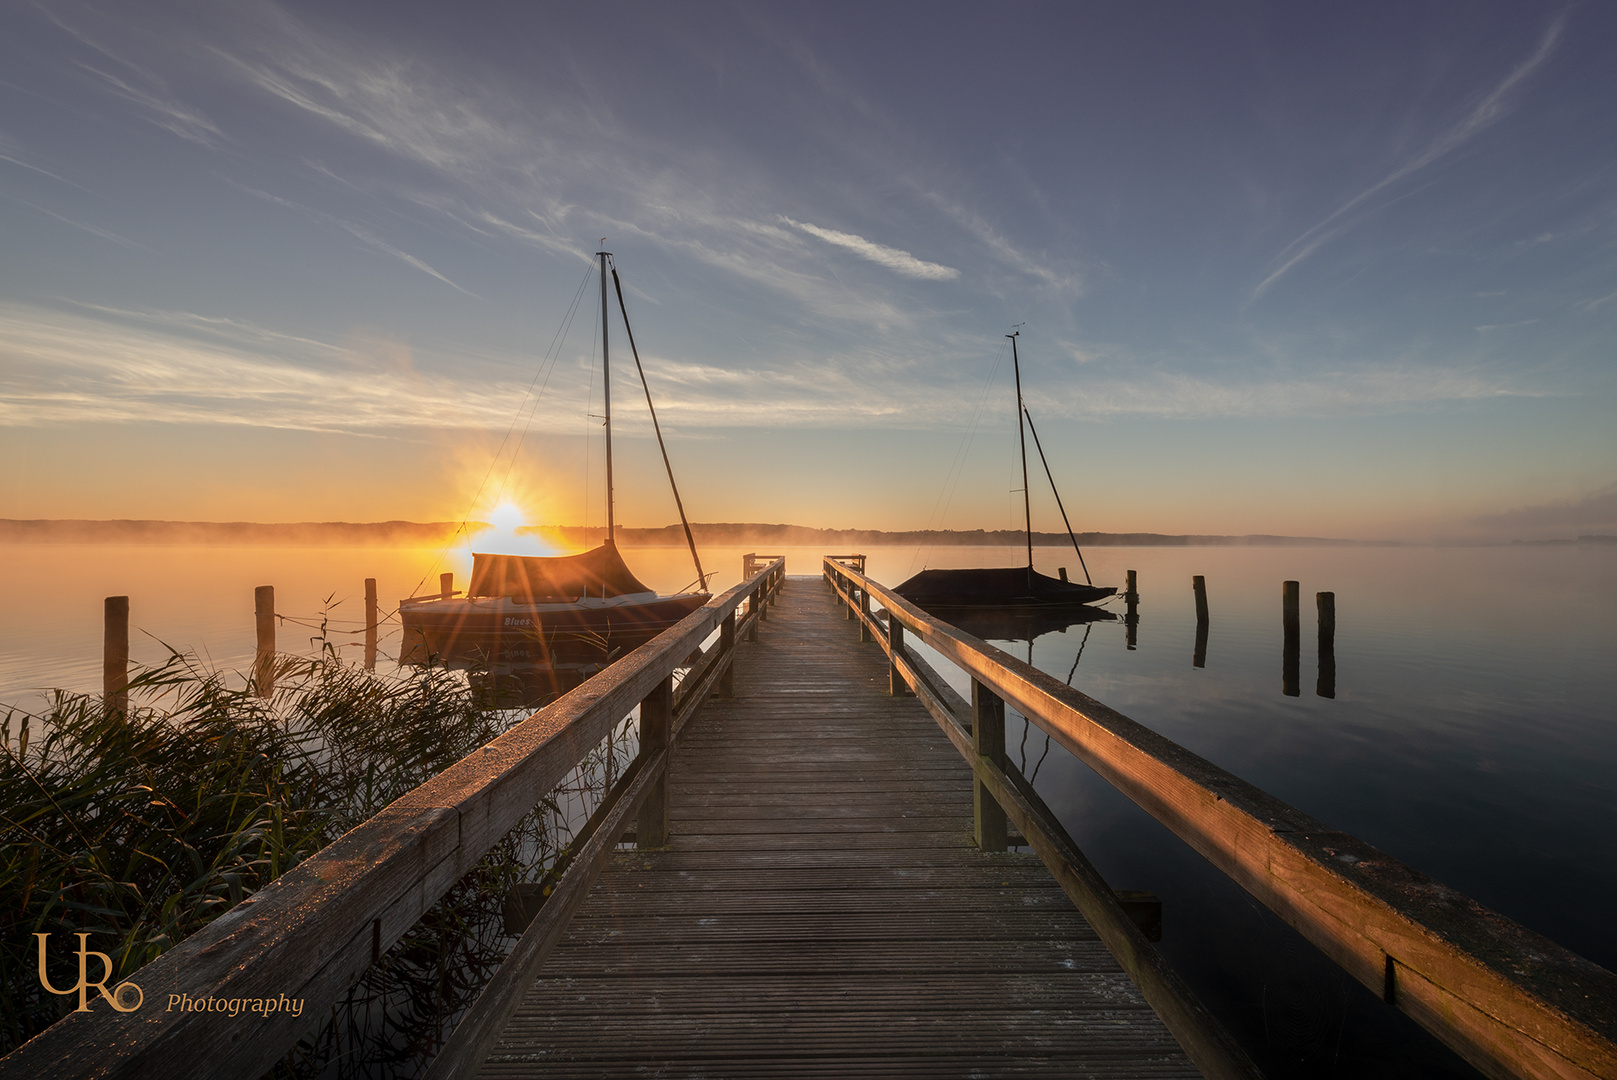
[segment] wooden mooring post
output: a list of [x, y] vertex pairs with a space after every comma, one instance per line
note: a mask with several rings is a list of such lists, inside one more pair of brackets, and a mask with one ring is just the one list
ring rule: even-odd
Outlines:
[[378, 596], [376, 579], [368, 577], [365, 581], [365, 591], [364, 595], [365, 607], [364, 663], [366, 671], [374, 671], [378, 644]]
[[1300, 662], [1300, 584], [1296, 581], [1284, 581], [1283, 586], [1283, 694], [1287, 696], [1299, 696]]
[[266, 699], [272, 696], [274, 688], [274, 660], [276, 640], [274, 588], [271, 584], [255, 588], [256, 650], [253, 678], [254, 693]]
[[453, 582], [453, 572], [444, 572], [440, 574], [440, 598], [446, 600], [450, 599], [454, 595]]
[[1206, 593], [1205, 577], [1201, 575], [1193, 575], [1193, 581], [1197, 626], [1193, 657], [1193, 668], [1205, 668], [1206, 653], [1209, 625], [1209, 614]]
[[115, 712], [126, 712], [128, 708], [129, 618], [129, 598], [123, 595], [104, 598], [104, 652], [103, 675], [104, 700], [107, 710]]
[[1137, 572], [1131, 569], [1126, 572], [1126, 584], [1124, 596], [1126, 607], [1125, 617], [1126, 647], [1130, 652], [1137, 648], [1137, 638], [1139, 595], [1137, 585]]
[[1316, 689], [1317, 696], [1334, 699], [1336, 695], [1336, 666], [1334, 652], [1335, 614], [1335, 592], [1318, 592], [1316, 596], [1318, 615], [1318, 675]]

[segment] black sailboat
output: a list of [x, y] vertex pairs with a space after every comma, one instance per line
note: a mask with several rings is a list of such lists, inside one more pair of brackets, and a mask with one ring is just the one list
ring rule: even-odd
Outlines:
[[[1007, 335], [1012, 344], [1023, 484], [1027, 561], [1026, 567], [934, 569], [924, 570], [894, 588], [897, 595], [946, 620], [951, 612], [991, 610], [1076, 608], [1115, 595], [1116, 588], [1093, 585], [1068, 519], [1021, 392], [1017, 340], [1020, 331]], [[1067, 580], [1065, 571], [1059, 579], [1038, 572], [1033, 568], [1030, 492], [1027, 477], [1026, 434], [1030, 431], [1087, 582], [1082, 584]]]
[[[600, 251], [607, 536], [603, 544], [575, 555], [547, 557], [475, 553], [471, 581], [464, 597], [432, 596], [400, 601], [399, 611], [404, 632], [401, 663], [435, 660], [531, 664], [588, 673], [648, 641], [708, 602], [706, 580], [677, 488], [628, 319], [615, 264], [609, 266], [610, 252]], [[609, 269], [687, 541], [695, 563], [698, 591], [662, 596], [636, 578], [619, 553], [615, 541], [607, 287]]]

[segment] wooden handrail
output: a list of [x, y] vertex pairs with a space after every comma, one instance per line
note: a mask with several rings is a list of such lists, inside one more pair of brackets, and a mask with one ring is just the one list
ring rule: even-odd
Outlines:
[[[404, 796], [135, 973], [145, 1003], [135, 1012], [119, 1013], [101, 1003], [87, 1012], [73, 1012], [0, 1060], [0, 1077], [233, 1078], [265, 1074], [386, 949], [390, 947], [635, 708], [658, 688], [746, 598], [778, 589], [785, 563], [778, 559], [669, 629]], [[302, 999], [302, 1011], [220, 1017], [217, 1013], [167, 1010], [171, 999]], [[706, 664], [697, 682], [709, 686], [729, 660]], [[686, 694], [675, 710], [694, 708], [698, 700]]]
[[1617, 1077], [1617, 976], [1424, 875], [1349, 834], [1330, 827], [1009, 654], [932, 617], [845, 564], [826, 558], [824, 574], [920, 694], [926, 685], [915, 655], [902, 647], [896, 658], [881, 620], [859, 611], [852, 594], [865, 593], [885, 607], [887, 616], [1021, 712], [1315, 944], [1341, 967], [1403, 1011], [1489, 1077]]

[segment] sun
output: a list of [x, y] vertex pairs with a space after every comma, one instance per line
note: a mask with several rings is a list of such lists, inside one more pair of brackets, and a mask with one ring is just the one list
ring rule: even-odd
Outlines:
[[526, 524], [526, 516], [523, 510], [512, 502], [506, 501], [498, 505], [490, 514], [490, 523], [496, 531], [507, 534], [514, 534], [516, 529]]

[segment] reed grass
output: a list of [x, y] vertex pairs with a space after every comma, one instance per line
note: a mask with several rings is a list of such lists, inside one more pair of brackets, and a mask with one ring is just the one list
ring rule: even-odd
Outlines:
[[[116, 969], [110, 987], [398, 797], [494, 738], [527, 712], [501, 708], [464, 675], [431, 668], [395, 679], [344, 665], [328, 647], [317, 660], [277, 656], [274, 697], [256, 698], [240, 681], [178, 653], [131, 680], [129, 711], [109, 710], [98, 697], [56, 691], [42, 715], [5, 714], [0, 769], [0, 1052], [9, 1051], [78, 1004], [75, 997], [56, 998], [39, 985], [35, 933], [52, 934], [50, 975], [58, 987], [77, 982], [76, 933], [89, 932], [91, 947], [111, 955]], [[535, 880], [565, 857], [566, 841], [610, 779], [614, 751], [609, 739], [382, 959], [276, 1071], [294, 1075], [414, 1075], [442, 1042], [446, 1022], [472, 998], [505, 953], [500, 904], [513, 883]], [[626, 727], [617, 734], [620, 755], [628, 752]]]

